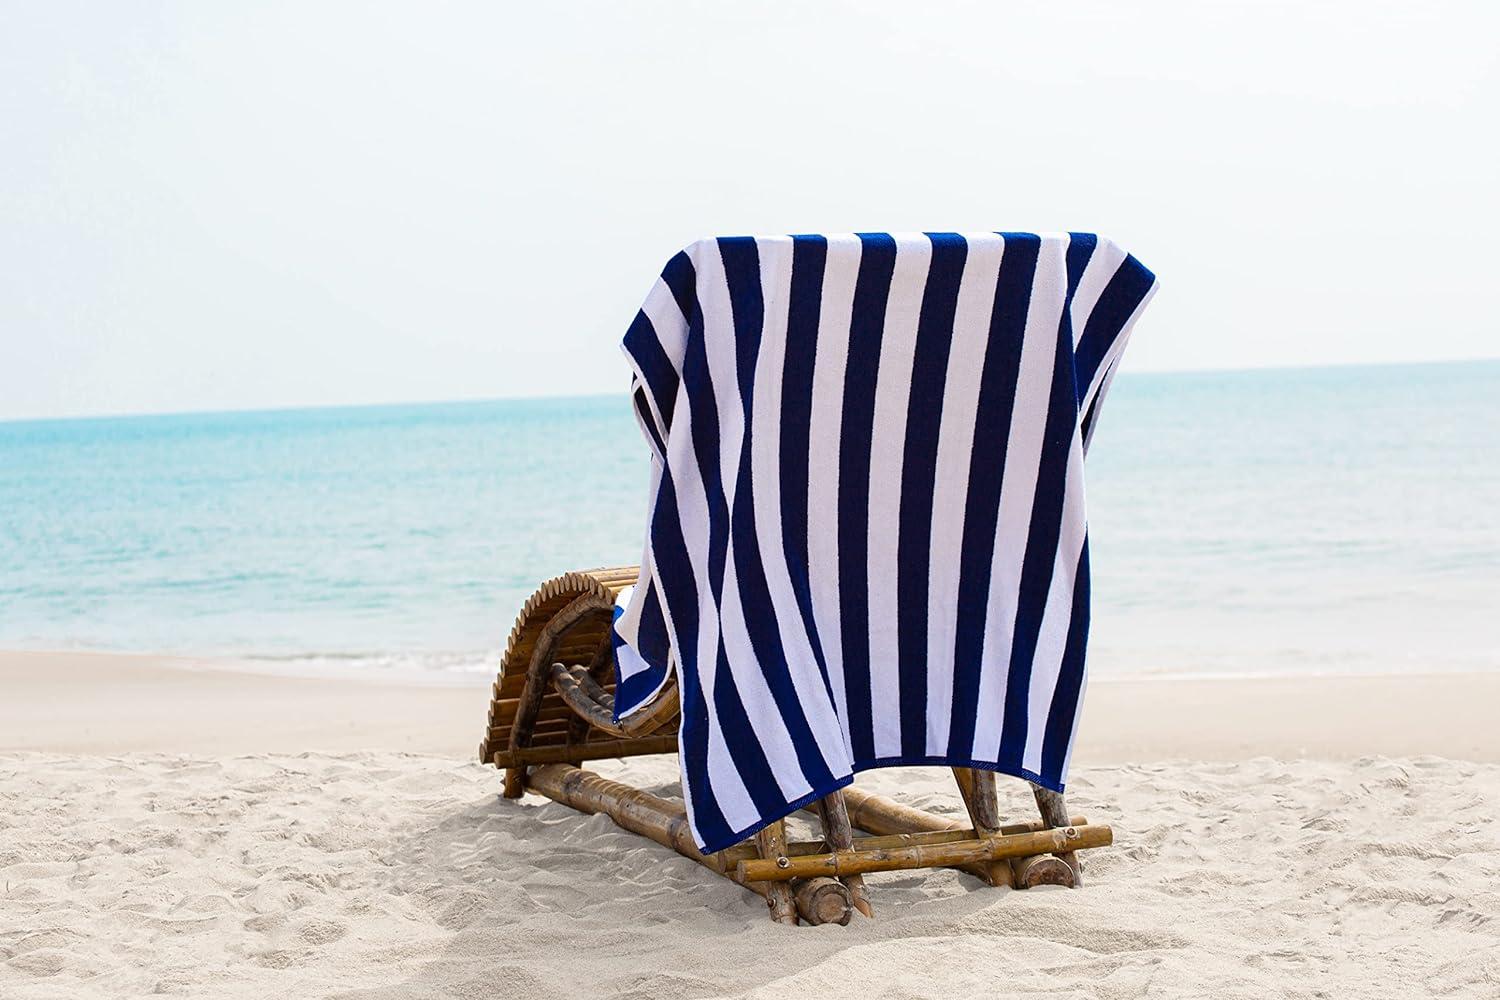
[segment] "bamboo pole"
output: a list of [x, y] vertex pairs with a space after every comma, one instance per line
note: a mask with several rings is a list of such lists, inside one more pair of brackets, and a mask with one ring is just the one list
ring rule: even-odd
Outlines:
[[[617, 737], [625, 737], [625, 733], [613, 720], [613, 698], [601, 689], [582, 666], [570, 666], [558, 661], [551, 666], [551, 681], [564, 703], [586, 724], [583, 728], [585, 736], [591, 726]], [[569, 734], [571, 743], [575, 728], [570, 721]]]
[[[836, 791], [817, 802], [816, 807], [828, 847], [835, 850], [851, 849], [853, 845], [852, 825], [841, 792]], [[841, 880], [846, 887], [854, 907], [866, 917], [874, 917], [868, 890], [861, 875], [847, 875]]]
[[533, 764], [571, 763], [608, 758], [673, 753], [678, 749], [677, 736], [654, 736], [637, 739], [604, 740], [582, 744], [529, 747], [516, 750], [498, 751], [492, 758], [496, 767], [511, 768]]
[[[994, 772], [957, 767], [952, 770], [974, 830], [978, 833], [987, 835], [997, 832], [999, 824]], [[1009, 862], [996, 862], [980, 867], [984, 880], [993, 886], [1014, 885], [1012, 869]]]
[[784, 881], [801, 877], [832, 876], [927, 867], [942, 867], [981, 863], [1000, 859], [1105, 846], [1113, 842], [1109, 827], [1086, 826], [1080, 828], [1070, 827], [1010, 835], [989, 836], [943, 844], [866, 851], [858, 849], [798, 857], [780, 856], [739, 861], [735, 869], [742, 880]]
[[767, 894], [768, 888], [760, 882], [745, 882], [719, 854], [703, 855], [693, 842], [685, 810], [657, 796], [567, 764], [555, 763], [538, 767], [528, 775], [527, 789], [588, 814], [605, 813], [619, 826], [668, 848], [763, 896]]
[[[854, 841], [857, 850], [884, 850], [893, 847], [931, 846], [935, 844], [956, 844], [960, 841], [974, 840], [976, 834], [966, 826], [956, 826], [956, 828], [939, 831], [916, 831], [911, 834], [883, 834], [878, 837], [862, 837]], [[786, 858], [801, 858], [806, 855], [826, 855], [829, 846], [824, 841], [810, 840], [798, 840], [786, 845]], [[996, 831], [1000, 834], [1030, 834], [1050, 828], [1045, 824], [1033, 819], [1031, 823], [1009, 823]], [[737, 844], [722, 852], [725, 857], [737, 862], [759, 857], [748, 844]], [[1089, 826], [1088, 818], [1075, 815], [1070, 826]]]
[[620, 728], [630, 736], [641, 737], [656, 733], [678, 720], [680, 716], [680, 691], [675, 678], [668, 680], [662, 689], [651, 702], [625, 717], [620, 723]]
[[[878, 836], [941, 831], [960, 831], [968, 835], [968, 829], [960, 822], [933, 814], [851, 785], [841, 790], [853, 826]], [[1033, 822], [1004, 825], [998, 829], [1001, 834], [1011, 834], [1047, 829], [1046, 822]], [[989, 865], [956, 866], [988, 883], [990, 878]], [[1071, 817], [1068, 824], [1076, 827], [1088, 824], [1084, 816]], [[858, 844], [869, 842], [862, 838]]]
[[898, 802], [852, 785], [843, 789], [846, 806], [853, 825], [874, 834], [887, 834], [963, 828], [963, 824]]
[[993, 772], [966, 768], [956, 767], [952, 769], [967, 811], [976, 829], [983, 831], [993, 830], [999, 827], [998, 807]]
[[[612, 637], [607, 632], [600, 640], [588, 667], [589, 676], [597, 683], [602, 685], [613, 670], [613, 660]], [[585, 741], [590, 727], [589, 721], [581, 716], [576, 716], [571, 720], [568, 735], [568, 743], [581, 743]]]
[[1067, 887], [1076, 887], [1072, 869], [1057, 856], [1049, 855], [1038, 855], [1024, 858], [1010, 859], [1009, 863], [1012, 874], [1012, 886], [1017, 889], [1028, 889], [1043, 885], [1057, 885]]
[[[1067, 826], [1067, 807], [1063, 794], [1032, 783], [1032, 787], [1035, 799], [1043, 819], [1049, 827]], [[1058, 858], [1071, 870], [1073, 887], [1083, 887], [1082, 864], [1072, 850], [1057, 853]]]
[[[952, 829], [863, 837], [854, 840], [855, 849], [867, 851], [954, 843], [977, 838], [975, 832], [967, 827]], [[799, 841], [786, 844], [786, 857], [796, 857], [829, 853], [826, 841]], [[729, 864], [760, 857], [752, 844], [740, 844], [720, 852]], [[1028, 823], [1011, 824], [998, 829], [998, 833], [1008, 835], [1048, 830], [1039, 820]], [[1073, 827], [1088, 825], [1083, 817], [1075, 817]]]
[[[786, 839], [784, 819], [777, 819], [755, 833], [755, 844], [761, 859], [775, 870], [785, 858]], [[779, 879], [777, 884], [768, 885], [767, 899], [772, 919], [776, 922], [795, 926], [797, 922], [797, 909], [789, 886]], [[742, 861], [739, 867], [740, 879], [744, 881]], [[839, 874], [818, 872], [807, 876], [812, 877], [823, 874]]]
[[805, 922], [812, 925], [832, 924], [847, 925], [851, 919], [854, 908], [850, 890], [845, 883], [833, 878], [821, 877], [791, 882], [791, 886], [798, 913]]
[[[535, 658], [527, 670], [527, 686], [511, 726], [508, 748], [513, 756], [530, 742], [536, 722], [536, 716], [545, 692], [545, 661]], [[506, 770], [503, 793], [506, 798], [518, 798], [524, 793], [525, 764], [513, 763]]]
[[[654, 795], [566, 764], [547, 764], [530, 772], [526, 788], [585, 813], [605, 813], [618, 825], [670, 849], [766, 898], [776, 888], [765, 882], [742, 880], [724, 852], [706, 855], [698, 851], [683, 808]], [[778, 882], [778, 887], [791, 893], [796, 911], [808, 924], [847, 924], [853, 911], [848, 889], [834, 878], [814, 877], [789, 886]]]
[[[554, 650], [561, 636], [586, 615], [607, 610], [602, 597], [592, 593], [584, 593], [569, 602], [549, 619], [537, 637], [526, 674], [525, 686], [519, 694], [519, 700], [511, 727], [508, 749], [514, 752], [529, 745], [537, 714], [547, 690]], [[525, 764], [507, 767], [504, 790], [505, 797], [515, 798], [524, 793]]]

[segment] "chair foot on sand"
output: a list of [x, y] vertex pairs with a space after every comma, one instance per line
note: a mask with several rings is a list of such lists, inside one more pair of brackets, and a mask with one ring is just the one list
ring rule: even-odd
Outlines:
[[529, 790], [587, 813], [607, 813], [617, 825], [667, 847], [765, 898], [773, 920], [786, 924], [848, 924], [854, 912], [873, 916], [865, 873], [952, 866], [997, 886], [1082, 885], [1078, 850], [1112, 843], [1111, 829], [1068, 814], [1063, 795], [1033, 785], [1041, 821], [1002, 825], [999, 819], [994, 772], [954, 767], [953, 773], [969, 816], [967, 823], [931, 814], [851, 786], [804, 807], [819, 818], [822, 839], [801, 842], [788, 840], [785, 820], [777, 820], [741, 844], [706, 856], [697, 849], [682, 805], [579, 768], [587, 760], [675, 752], [679, 709], [675, 684], [669, 683], [651, 704], [624, 723], [613, 722], [613, 681], [609, 669], [609, 627], [616, 594], [637, 579], [636, 567], [570, 573], [547, 582], [527, 601], [513, 629], [494, 689], [480, 760], [505, 770], [505, 796], [515, 798]]

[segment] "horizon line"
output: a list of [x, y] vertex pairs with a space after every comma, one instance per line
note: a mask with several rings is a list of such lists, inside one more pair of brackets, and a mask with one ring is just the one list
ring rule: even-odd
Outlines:
[[[236, 407], [216, 409], [152, 410], [65, 414], [54, 416], [30, 416], [0, 417], [0, 425], [100, 420], [124, 420], [171, 417], [267, 414], [284, 414], [328, 410], [372, 409], [514, 402], [537, 402], [577, 399], [596, 399], [611, 396], [624, 396], [628, 393], [622, 389], [617, 392], [607, 391], [580, 393], [501, 396], [478, 396], [358, 402], [316, 403]], [[1305, 371], [1360, 368], [1411, 367], [1485, 363], [1500, 363], [1500, 357], [1467, 357], [1456, 358], [1395, 361], [1252, 365], [1248, 366], [1129, 370], [1120, 372], [1118, 378], [1131, 379], [1141, 376], [1181, 376]]]

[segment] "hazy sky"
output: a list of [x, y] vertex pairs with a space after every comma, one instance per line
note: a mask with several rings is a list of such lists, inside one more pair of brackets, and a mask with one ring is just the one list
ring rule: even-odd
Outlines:
[[627, 376], [615, 345], [660, 266], [678, 247], [706, 234], [870, 230], [1088, 229], [1107, 233], [1136, 253], [1164, 282], [1127, 356], [1134, 370], [1500, 356], [1493, 290], [1500, 261], [1498, 9], [1492, 2], [854, 3], [73, 3], [7, 0], [0, 24], [0, 417], [623, 391]]

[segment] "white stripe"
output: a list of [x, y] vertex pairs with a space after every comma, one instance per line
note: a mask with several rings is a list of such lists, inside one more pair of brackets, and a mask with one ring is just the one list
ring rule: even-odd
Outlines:
[[1084, 699], [1082, 694], [1087, 690], [1088, 676], [1088, 661], [1085, 657], [1083, 674], [1080, 682], [1079, 697], [1076, 703], [1068, 740], [1059, 774], [1060, 781], [1065, 782], [1069, 770], [1077, 732], [1082, 715]]
[[973, 755], [976, 760], [994, 761], [998, 754], [1022, 565], [1028, 540], [1060, 324], [1066, 291], [1065, 238], [1043, 239], [1031, 290], [1003, 476], [982, 657], [987, 667], [980, 673]]
[[839, 464], [844, 382], [848, 353], [853, 297], [862, 254], [862, 242], [855, 236], [829, 237], [821, 299], [819, 326], [810, 412], [808, 520], [809, 571], [814, 617], [829, 674], [846, 749], [851, 746], [842, 655], [838, 549], [838, 514]]
[[658, 278], [641, 309], [652, 323], [664, 353], [681, 375], [681, 361], [684, 357], [689, 318], [683, 314], [675, 296], [663, 278]]
[[958, 294], [936, 456], [928, 598], [927, 699], [926, 753], [933, 756], [947, 754], [951, 717], [957, 605], [965, 508], [976, 424], [976, 413], [1003, 241], [996, 235], [969, 238], [963, 277]]
[[1086, 328], [1087, 322], [1101, 295], [1125, 258], [1125, 252], [1109, 240], [1100, 237], [1081, 275], [1070, 306], [1073, 342], [1076, 348]]
[[[706, 739], [708, 788], [697, 791], [710, 795], [732, 829], [742, 829], [754, 823], [760, 812], [751, 799], [723, 735], [714, 702], [718, 639], [718, 616], [709, 582], [707, 563], [709, 522], [705, 487], [692, 445], [691, 409], [687, 407], [684, 390], [681, 422], [676, 426], [668, 449], [675, 487], [679, 519], [686, 551], [697, 587], [698, 607], [698, 635], [681, 637], [673, 624], [672, 638], [675, 648], [681, 648], [682, 640], [697, 641], [698, 681], [707, 709], [708, 734]], [[695, 827], [695, 835], [701, 844], [704, 840]], [[684, 353], [673, 357], [680, 363]], [[701, 248], [694, 245], [695, 256]]]
[[[1153, 282], [1121, 329], [1115, 336], [1108, 351], [1104, 354], [1080, 405], [1080, 419], [1093, 408], [1093, 418], [1090, 427], [1090, 440], [1097, 427], [1100, 409], [1116, 372], [1117, 365], [1137, 321], [1158, 290], [1158, 283]], [[1086, 449], [1089, 441], [1083, 442]]]
[[906, 707], [900, 705], [898, 639], [898, 549], [902, 468], [916, 336], [924, 288], [932, 256], [932, 243], [926, 236], [899, 237], [884, 324], [875, 394], [869, 480], [868, 567], [870, 689], [875, 756], [893, 757], [901, 754], [901, 716]]
[[[651, 325], [656, 340], [673, 366], [678, 378], [678, 396], [681, 397], [681, 364], [684, 356], [688, 325], [670, 289], [662, 279], [658, 278], [641, 309]], [[626, 355], [634, 370], [636, 380], [642, 390], [656, 425], [665, 442], [671, 430], [663, 417], [662, 401], [657, 399], [654, 388], [641, 374], [637, 360], [626, 350]]]
[[[730, 530], [719, 615], [723, 626], [722, 633], [726, 660], [750, 724], [773, 771], [773, 777], [790, 802], [810, 791], [798, 765], [795, 747], [759, 665], [744, 622], [737, 577], [735, 544]], [[737, 341], [723, 261], [716, 244], [711, 251], [699, 254], [699, 286], [704, 315], [708, 365], [718, 404], [722, 485], [731, 521], [735, 503], [740, 455], [744, 441], [744, 415], [738, 380]], [[716, 670], [717, 658], [710, 662]]]
[[1075, 428], [1070, 445], [1058, 546], [1031, 671], [1028, 710], [1028, 726], [1023, 759], [1023, 766], [1034, 773], [1040, 773], [1044, 738], [1053, 698], [1059, 678], [1071, 623], [1076, 573], [1087, 532], [1085, 501], [1083, 453], [1080, 432]]
[[780, 420], [787, 337], [793, 246], [791, 239], [758, 240], [765, 319], [757, 367], [752, 412], [752, 481], [755, 491], [754, 513], [759, 552], [790, 677], [823, 759], [836, 776], [847, 776], [853, 763], [843, 741], [836, 712], [823, 685], [787, 566], [782, 516]]
[[[718, 638], [717, 612], [711, 592], [707, 567], [708, 512], [703, 483], [696, 462], [690, 457], [673, 465], [679, 520], [698, 593], [698, 635], [691, 637], [681, 637], [673, 624], [671, 632], [674, 648], [681, 648], [683, 638], [697, 641], [698, 679], [707, 710], [708, 733], [706, 738], [709, 792], [732, 829], [742, 829], [754, 823], [759, 811], [751, 799], [726, 744], [714, 705], [715, 678]], [[684, 419], [681, 434], [690, 436], [691, 428]]]

